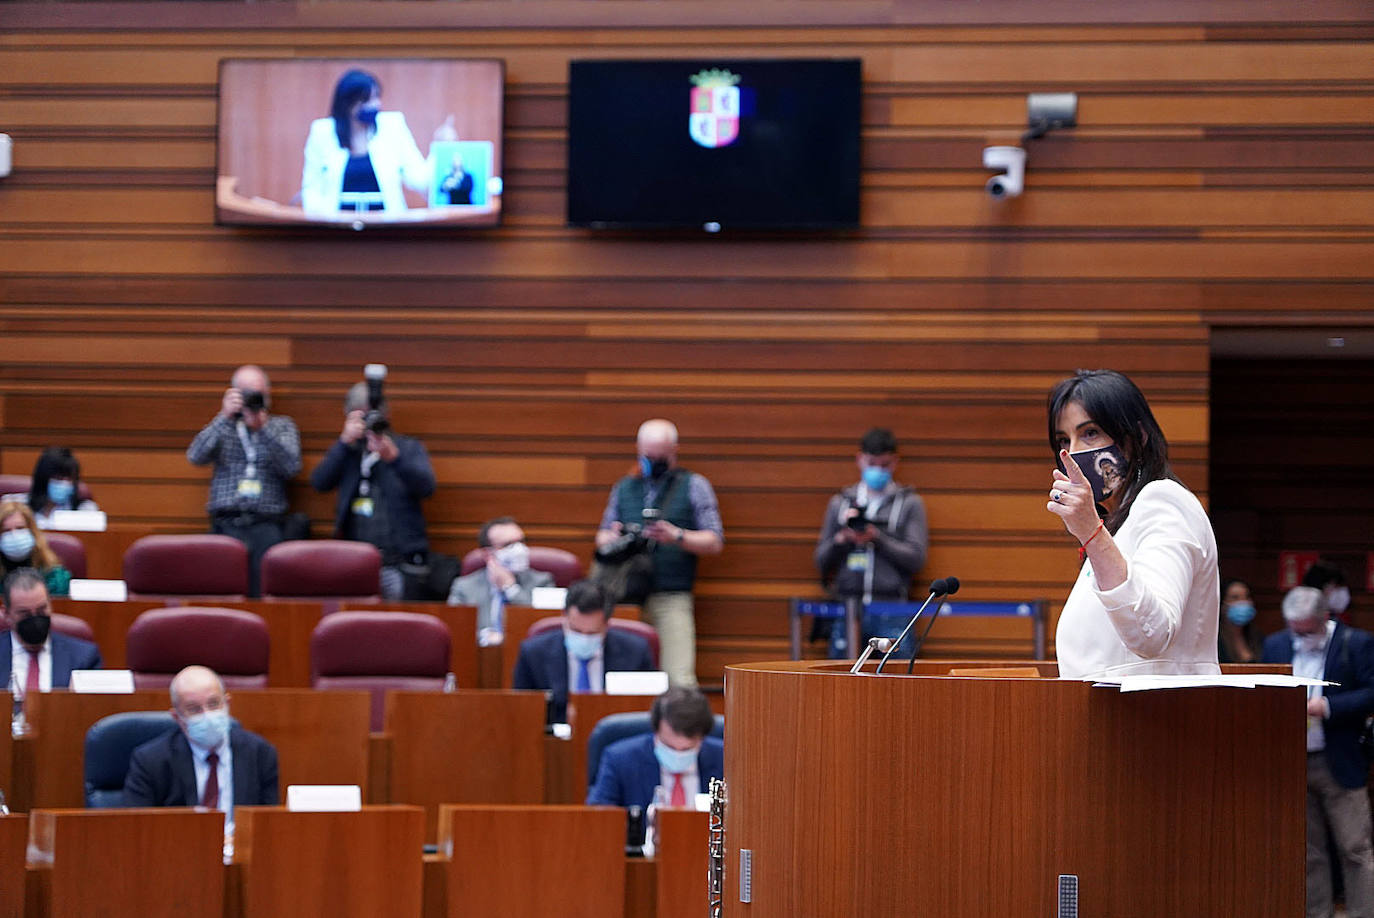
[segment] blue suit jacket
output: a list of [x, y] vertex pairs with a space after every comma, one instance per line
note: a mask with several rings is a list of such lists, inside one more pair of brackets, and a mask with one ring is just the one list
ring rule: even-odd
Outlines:
[[[545, 632], [522, 642], [513, 676], [513, 688], [552, 691], [552, 699], [549, 715], [553, 723], [565, 722], [569, 680], [568, 661], [562, 628]], [[604, 672], [651, 671], [656, 670], [648, 643], [640, 636], [608, 628], [603, 649]]]
[[[125, 807], [196, 806], [199, 802], [195, 773], [189, 742], [179, 727], [134, 749], [124, 787]], [[233, 724], [229, 732], [233, 767], [234, 805], [277, 805], [279, 801], [278, 766], [276, 750], [268, 741]]]
[[[593, 785], [586, 799], [587, 805], [646, 806], [653, 802], [654, 789], [661, 784], [661, 769], [654, 752], [654, 734], [648, 733], [614, 742], [604, 750]], [[706, 736], [700, 748], [697, 763], [701, 791], [707, 791], [711, 778], [723, 778], [723, 742], [715, 737]]]
[[[428, 551], [426, 525], [420, 501], [432, 495], [437, 483], [426, 449], [419, 440], [392, 432], [390, 436], [399, 450], [395, 463], [378, 462], [372, 471], [372, 481], [380, 487], [388, 502], [386, 507], [396, 550], [404, 555]], [[335, 535], [341, 537], [361, 480], [362, 446], [346, 446], [341, 440], [336, 440], [311, 475], [311, 486], [321, 493], [337, 488]]]
[[[1347, 788], [1360, 788], [1366, 785], [1369, 765], [1359, 747], [1359, 738], [1366, 719], [1374, 710], [1374, 634], [1338, 622], [1326, 649], [1325, 679], [1340, 684], [1326, 687], [1323, 693], [1330, 707], [1330, 715], [1323, 723], [1327, 764], [1335, 780]], [[1270, 636], [1264, 642], [1262, 662], [1291, 664], [1293, 659], [1293, 633], [1285, 629]]]
[[[72, 670], [102, 668], [102, 661], [97, 646], [92, 642], [51, 631], [52, 677], [52, 688], [69, 688]], [[12, 641], [9, 631], [2, 631], [0, 635], [0, 665], [4, 672], [4, 684], [8, 684], [9, 677], [12, 669]]]

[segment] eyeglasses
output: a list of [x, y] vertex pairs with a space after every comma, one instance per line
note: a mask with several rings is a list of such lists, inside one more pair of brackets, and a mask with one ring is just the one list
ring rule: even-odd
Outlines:
[[193, 717], [206, 712], [214, 712], [222, 710], [226, 707], [226, 702], [225, 698], [221, 696], [209, 698], [203, 705], [197, 704], [187, 704], [180, 708], [180, 712], [185, 718]]

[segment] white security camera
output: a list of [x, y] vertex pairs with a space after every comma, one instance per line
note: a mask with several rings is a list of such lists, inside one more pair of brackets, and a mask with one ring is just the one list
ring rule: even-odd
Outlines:
[[1026, 155], [1026, 151], [1022, 147], [1004, 146], [992, 146], [984, 149], [983, 158], [984, 168], [1004, 169], [1004, 174], [995, 176], [988, 180], [986, 187], [988, 195], [995, 199], [1019, 196], [1023, 190]]

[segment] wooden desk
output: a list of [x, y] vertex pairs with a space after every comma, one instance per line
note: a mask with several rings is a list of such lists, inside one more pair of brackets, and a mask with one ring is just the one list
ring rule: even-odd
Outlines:
[[[11, 729], [0, 729], [0, 790], [7, 794], [6, 801], [12, 810], [18, 811], [12, 797], [13, 775], [12, 771], [13, 751], [13, 742]], [[13, 708], [12, 696], [6, 691], [0, 691], [0, 704], [5, 714], [11, 714]]]
[[439, 812], [439, 849], [448, 856], [447, 915], [451, 918], [473, 915], [499, 915], [503, 918], [622, 918], [625, 906], [625, 813], [621, 808], [569, 806], [515, 806], [487, 807], [443, 805]]
[[545, 798], [544, 697], [539, 692], [460, 691], [452, 693], [392, 692], [387, 695], [386, 732], [391, 737], [390, 802], [423, 805], [426, 810], [426, 839], [434, 839], [438, 805], [446, 803], [471, 803], [542, 804]]
[[222, 813], [188, 808], [144, 810], [34, 810], [31, 829], [36, 857], [30, 861], [39, 913], [48, 918], [87, 918], [94, 915], [122, 918], [184, 918], [190, 912], [213, 917], [222, 914], [225, 884], [223, 862], [224, 822]]
[[656, 813], [659, 827], [658, 845], [653, 856], [656, 865], [655, 918], [696, 918], [708, 914], [709, 902], [707, 881], [709, 864], [708, 813], [687, 809], [664, 809]]
[[[291, 783], [348, 783], [368, 787], [368, 736], [369, 698], [366, 692], [316, 692], [306, 689], [243, 690], [231, 693], [230, 712], [247, 729], [259, 733], [278, 748], [282, 788]], [[34, 734], [16, 745], [15, 795], [27, 807], [79, 807], [84, 805], [83, 757], [85, 732], [102, 717], [125, 711], [166, 710], [171, 704], [166, 690], [117, 695], [54, 692], [35, 696], [32, 714]]]
[[421, 808], [408, 806], [369, 806], [356, 813], [293, 813], [277, 807], [236, 807], [235, 845], [231, 905], [227, 918], [266, 916], [329, 916], [335, 918], [419, 918], [421, 910], [424, 813]]
[[27, 814], [17, 815], [0, 816], [0, 918], [23, 918], [25, 903], [25, 867], [29, 820]]

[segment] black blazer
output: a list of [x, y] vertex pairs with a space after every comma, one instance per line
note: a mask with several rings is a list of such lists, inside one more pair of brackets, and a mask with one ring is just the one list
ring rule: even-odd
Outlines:
[[[1359, 746], [1359, 739], [1367, 717], [1374, 712], [1374, 634], [1338, 622], [1326, 649], [1324, 679], [1340, 684], [1325, 687], [1323, 694], [1330, 706], [1330, 716], [1323, 721], [1326, 759], [1332, 775], [1342, 786], [1352, 789], [1366, 787], [1369, 764]], [[1293, 659], [1293, 633], [1286, 629], [1269, 636], [1264, 642], [1263, 663], [1291, 664]]]
[[[125, 805], [131, 807], [193, 806], [199, 803], [194, 767], [189, 743], [182, 730], [178, 728], [139, 746], [133, 753], [124, 788]], [[275, 805], [279, 803], [277, 751], [268, 741], [233, 724], [230, 731], [230, 747], [232, 752], [234, 805]]]
[[[541, 689], [553, 693], [549, 714], [554, 723], [565, 722], [569, 680], [568, 663], [562, 628], [537, 635], [522, 642], [513, 677], [513, 688], [518, 689]], [[603, 650], [604, 672], [655, 671], [649, 646], [643, 638], [612, 628], [607, 631]]]

